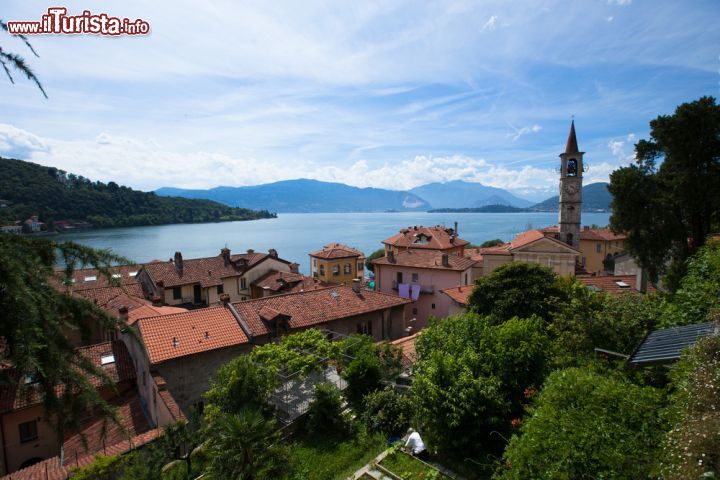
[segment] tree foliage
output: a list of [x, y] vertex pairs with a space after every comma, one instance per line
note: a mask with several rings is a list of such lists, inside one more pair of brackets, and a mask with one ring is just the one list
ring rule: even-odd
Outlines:
[[489, 315], [494, 323], [500, 323], [514, 317], [528, 318], [533, 315], [537, 315], [545, 320], [549, 320], [556, 307], [563, 298], [564, 292], [558, 285], [558, 276], [548, 268], [535, 264], [516, 262], [511, 262], [496, 269], [489, 274], [478, 279], [475, 287], [468, 300], [468, 310], [481, 315]]
[[366, 256], [365, 265], [366, 267], [369, 271], [374, 272], [374, 264], [371, 262], [376, 259], [381, 258], [385, 255], [385, 250], [386, 249], [382, 248], [372, 252], [367, 258]]
[[[112, 281], [108, 268], [116, 262], [126, 262], [124, 258], [73, 243], [58, 243], [42, 239], [29, 239], [16, 235], [0, 234], [0, 336], [4, 341], [0, 362], [14, 366], [0, 371], [0, 384], [5, 388], [14, 388], [19, 384], [18, 395], [29, 395], [31, 389], [41, 396], [50, 421], [55, 427], [60, 439], [65, 432], [76, 431], [84, 414], [94, 408], [113, 419], [115, 413], [100, 396], [92, 383], [92, 376], [110, 382], [105, 372], [89, 359], [78, 354], [67, 335], [75, 331], [87, 342], [92, 328], [113, 330], [124, 325], [122, 321], [111, 316], [88, 301], [49, 287], [49, 278], [55, 274], [54, 267], [60, 260], [66, 264], [66, 273], [69, 277], [76, 266], [92, 265]], [[31, 377], [32, 384], [17, 380]]]
[[241, 355], [222, 366], [211, 380], [209, 389], [205, 394], [205, 398], [208, 404], [205, 410], [209, 419], [220, 412], [237, 413], [244, 409], [258, 410], [270, 415], [273, 409], [268, 399], [271, 391], [275, 384], [275, 371], [254, 359], [252, 355]]
[[[15, 81], [10, 68], [18, 71], [36, 85], [46, 99], [48, 98], [44, 89], [38, 78], [34, 73], [23, 57], [19, 55], [4, 49], [0, 45], [0, 64], [11, 83], [15, 84]], [[18, 38], [25, 44], [35, 57], [39, 56], [28, 40], [26, 36], [22, 35], [14, 35]], [[5, 21], [0, 18], [0, 29], [8, 33], [8, 27]]]
[[636, 164], [616, 170], [611, 175], [609, 189], [613, 196], [611, 223], [612, 230], [628, 233], [625, 245], [654, 279], [664, 272], [666, 262], [671, 261], [671, 274], [665, 283], [672, 291], [677, 287], [677, 280], [682, 276], [685, 259], [703, 245], [706, 237], [713, 227], [720, 225], [720, 108], [713, 97], [703, 97], [698, 100], [678, 106], [674, 114], [660, 116], [650, 122], [650, 140], [640, 140], [636, 145]]
[[327, 383], [316, 384], [312, 402], [309, 407], [305, 424], [306, 431], [311, 435], [337, 435], [347, 431], [349, 426], [343, 414], [343, 402], [341, 394], [334, 385]]
[[152, 192], [146, 193], [123, 186], [119, 186], [113, 182], [107, 183], [97, 182], [50, 167], [46, 167], [23, 161], [0, 158], [0, 192], [10, 206], [0, 209], [0, 221], [10, 222], [25, 219], [32, 215], [39, 215], [40, 220], [49, 224], [57, 220], [87, 221], [96, 227], [111, 227], [243, 220], [275, 217], [268, 212], [231, 207], [213, 201], [159, 196]]
[[672, 480], [680, 480], [696, 478], [717, 478], [720, 473], [720, 335], [699, 340], [695, 347], [688, 351], [674, 368], [671, 374], [673, 391], [668, 409], [668, 416], [672, 424], [667, 436], [662, 472], [665, 479]]
[[616, 375], [601, 375], [588, 368], [571, 368], [555, 371], [550, 375], [527, 416], [519, 425], [519, 433], [512, 437], [504, 455], [507, 465], [497, 474], [498, 479], [630, 479], [646, 478], [657, 468], [664, 427], [657, 414], [661, 404], [661, 392], [650, 387], [639, 387]]
[[417, 418], [432, 444], [450, 455], [479, 455], [483, 450], [498, 452], [498, 437], [490, 438], [491, 431], [508, 432], [511, 419], [521, 414], [525, 389], [539, 385], [544, 377], [549, 345], [549, 340], [544, 331], [543, 321], [536, 317], [529, 319], [511, 319], [499, 325], [492, 325], [488, 319], [475, 314], [464, 314], [433, 322], [419, 337], [417, 343], [418, 360], [414, 368], [415, 378], [410, 392], [417, 409]]
[[393, 387], [387, 387], [383, 389], [368, 393], [363, 399], [364, 405], [362, 418], [369, 432], [379, 432], [390, 437], [402, 437], [409, 426], [414, 413], [414, 408], [413, 403], [409, 396], [398, 394]]

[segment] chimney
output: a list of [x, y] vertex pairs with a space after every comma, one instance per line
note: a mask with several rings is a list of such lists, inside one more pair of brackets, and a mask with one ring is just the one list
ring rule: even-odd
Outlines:
[[389, 263], [395, 263], [395, 255], [393, 250], [392, 247], [388, 250], [387, 257]]
[[224, 265], [227, 267], [230, 263], [231, 260], [230, 257], [231, 252], [229, 251], [231, 250], [226, 247], [221, 249], [221, 256], [223, 257], [224, 261]]
[[299, 264], [297, 263], [291, 263], [290, 266], [290, 272], [293, 273], [299, 273]]
[[265, 287], [262, 287], [263, 291], [263, 295], [262, 293], [263, 298], [271, 296], [270, 295], [270, 287], [268, 286], [263, 286]]
[[219, 299], [221, 303], [225, 305], [229, 303], [230, 299], [230, 295], [226, 293], [223, 293], [219, 295]]
[[254, 253], [254, 249], [247, 249], [247, 254], [252, 254]]
[[361, 293], [360, 292], [361, 283], [361, 279], [359, 278], [354, 278], [353, 280], [352, 287], [353, 291], [357, 294]]
[[176, 251], [174, 256], [174, 260], [175, 268], [179, 275], [182, 275], [183, 271], [183, 261], [181, 252], [177, 251]]
[[129, 310], [127, 306], [121, 306], [119, 309], [119, 316], [121, 320], [127, 323]]
[[589, 231], [590, 230], [590, 226], [586, 225], [582, 228], [586, 231]]
[[458, 234], [458, 222], [456, 222], [458, 221], [454, 222], [454, 235], [457, 236]]
[[442, 266], [446, 267], [450, 267], [449, 260], [449, 254], [443, 254], [442, 257]]
[[273, 258], [278, 258], [278, 254], [276, 249], [272, 248], [270, 249], [269, 250], [269, 256]]
[[646, 273], [643, 268], [638, 268], [636, 275], [636, 290], [644, 294], [647, 292], [647, 277]]

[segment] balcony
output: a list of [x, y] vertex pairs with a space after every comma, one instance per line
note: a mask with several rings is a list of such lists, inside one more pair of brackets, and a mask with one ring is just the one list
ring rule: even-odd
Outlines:
[[[434, 289], [434, 285], [420, 285], [420, 293], [423, 294], [432, 294], [436, 291]], [[397, 281], [393, 281], [392, 288], [397, 291], [398, 289], [398, 283]], [[410, 285], [413, 285], [417, 283], [415, 283], [410, 283]]]

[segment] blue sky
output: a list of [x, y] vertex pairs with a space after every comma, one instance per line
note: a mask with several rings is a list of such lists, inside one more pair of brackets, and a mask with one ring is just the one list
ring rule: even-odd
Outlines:
[[[611, 170], [632, 161], [633, 143], [648, 136], [650, 120], [702, 95], [720, 95], [720, 4], [716, 0], [683, 2], [659, 0], [501, 1], [258, 2], [208, 1], [147, 2], [142, 1], [62, 2], [72, 15], [84, 10], [149, 21], [152, 34], [143, 37], [47, 36], [30, 38], [41, 58], [33, 58], [19, 40], [0, 34], [0, 45], [27, 58], [45, 86], [49, 101], [23, 78], [14, 85], [0, 78], [0, 154], [58, 167], [98, 180], [113, 181], [146, 190], [166, 186], [197, 188], [249, 185], [300, 177], [404, 190], [432, 181], [467, 180], [508, 189], [519, 195], [539, 200], [557, 192], [557, 155], [563, 150], [571, 117], [575, 115], [579, 143], [589, 165], [585, 182], [606, 181]], [[51, 4], [24, 0], [3, 1], [0, 17], [6, 20], [38, 20]]]

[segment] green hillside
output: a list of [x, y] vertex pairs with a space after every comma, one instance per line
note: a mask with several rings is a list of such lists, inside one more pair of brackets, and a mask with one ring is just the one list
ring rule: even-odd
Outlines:
[[114, 182], [105, 183], [92, 181], [81, 176], [74, 175], [52, 167], [47, 167], [24, 161], [0, 157], [0, 199], [8, 206], [0, 209], [0, 224], [11, 224], [17, 220], [24, 220], [33, 215], [38, 215], [40, 220], [48, 224], [58, 220], [86, 221], [97, 227], [111, 227], [153, 225], [176, 223], [194, 223], [245, 220], [275, 217], [266, 210], [260, 211], [230, 207], [213, 201], [171, 197], [164, 197], [118, 185]]

